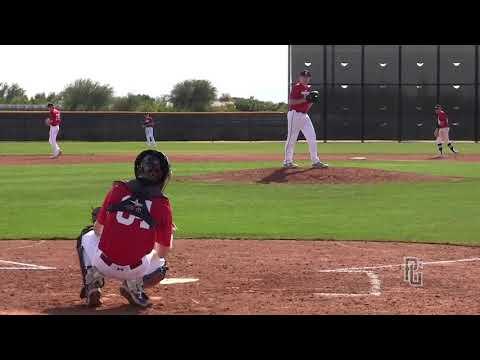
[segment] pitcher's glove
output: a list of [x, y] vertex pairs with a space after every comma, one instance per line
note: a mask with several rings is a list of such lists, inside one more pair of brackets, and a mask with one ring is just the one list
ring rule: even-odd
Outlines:
[[319, 92], [317, 91], [312, 91], [304, 98], [310, 103], [318, 103], [320, 100]]

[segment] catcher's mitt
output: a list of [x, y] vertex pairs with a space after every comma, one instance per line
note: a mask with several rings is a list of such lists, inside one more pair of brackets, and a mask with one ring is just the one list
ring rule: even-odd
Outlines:
[[319, 92], [317, 91], [312, 91], [304, 98], [310, 103], [318, 103], [320, 100]]
[[436, 128], [434, 131], [434, 137], [435, 139], [438, 138], [439, 132], [439, 128]]
[[91, 213], [91, 215], [92, 223], [96, 223], [95, 222], [99, 213], [101, 209], [101, 207], [95, 207], [97, 208], [92, 208]]

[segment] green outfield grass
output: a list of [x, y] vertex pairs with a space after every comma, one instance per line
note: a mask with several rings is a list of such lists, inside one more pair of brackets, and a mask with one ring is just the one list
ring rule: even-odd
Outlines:
[[[197, 154], [254, 154], [259, 153], [276, 154], [283, 153], [284, 142], [158, 142], [158, 149], [170, 153]], [[319, 152], [327, 154], [436, 154], [436, 147], [432, 140], [432, 143], [417, 142], [413, 143], [379, 142], [373, 143], [333, 142], [325, 143], [319, 142]], [[145, 144], [141, 142], [64, 142], [60, 140], [59, 142], [65, 154], [95, 154], [134, 153], [145, 148]], [[34, 155], [51, 153], [48, 141], [43, 142], [0, 142], [0, 155], [17, 154]], [[457, 146], [462, 153], [469, 154], [473, 153], [480, 154], [480, 145], [473, 143], [461, 143]], [[302, 142], [297, 145], [296, 152], [307, 152], [307, 144]]]
[[[462, 181], [411, 184], [397, 183], [362, 185], [310, 185], [210, 183], [172, 181], [167, 189], [173, 205], [175, 220], [179, 228], [178, 237], [207, 238], [261, 238], [383, 240], [415, 241], [478, 245], [479, 241], [480, 225], [478, 221], [478, 196], [480, 185], [480, 164], [474, 163], [432, 161], [404, 162], [339, 162], [330, 163], [334, 166], [357, 166], [440, 175], [466, 177]], [[0, 166], [0, 238], [74, 238], [88, 221], [90, 207], [99, 205], [113, 180], [128, 178], [132, 172], [132, 164]], [[203, 163], [178, 163], [173, 165], [175, 177], [208, 172], [251, 168], [278, 167], [278, 162], [219, 163], [207, 162]], [[279, 150], [281, 143], [204, 143], [161, 143], [170, 147], [168, 151], [205, 153], [220, 145], [225, 152], [254, 147], [256, 152]], [[414, 146], [419, 153], [425, 144], [335, 144], [328, 144], [338, 153], [362, 152], [407, 153], [407, 146]], [[87, 152], [137, 152], [145, 147], [140, 143], [65, 143], [63, 148]], [[46, 144], [30, 143], [0, 144], [0, 152], [8, 151], [12, 154], [21, 149], [34, 152]], [[467, 144], [471, 152], [480, 151], [475, 144]], [[378, 150], [372, 151], [372, 145]]]

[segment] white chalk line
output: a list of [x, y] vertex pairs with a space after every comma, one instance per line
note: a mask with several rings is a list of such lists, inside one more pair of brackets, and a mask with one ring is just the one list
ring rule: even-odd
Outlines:
[[2, 260], [0, 258], [0, 265], [4, 264], [7, 265], [11, 264], [13, 266], [0, 266], [0, 270], [56, 270], [56, 268], [55, 267], [51, 267], [32, 264], [16, 262], [12, 261]]
[[[376, 266], [358, 267], [342, 268], [326, 270], [318, 270], [318, 272], [349, 272], [353, 270], [374, 270], [387, 268], [404, 267], [405, 265], [403, 262], [402, 264], [384, 265]], [[461, 262], [467, 262], [480, 261], [480, 257], [476, 257], [474, 258], [469, 258], [453, 260], [434, 261], [426, 262], [422, 262], [423, 265], [430, 265], [445, 264]]]
[[[381, 282], [377, 274], [371, 270], [385, 269], [388, 268], [403, 267], [406, 265], [402, 263], [402, 264], [383, 265], [377, 266], [357, 267], [322, 270], [318, 270], [318, 272], [329, 273], [333, 272], [340, 273], [366, 273], [369, 278], [371, 287], [368, 293], [314, 293], [314, 295], [332, 297], [350, 297], [373, 296], [381, 296]], [[480, 256], [475, 258], [468, 258], [452, 260], [431, 261], [427, 262], [422, 262], [423, 265], [435, 265], [467, 262], [480, 261]]]

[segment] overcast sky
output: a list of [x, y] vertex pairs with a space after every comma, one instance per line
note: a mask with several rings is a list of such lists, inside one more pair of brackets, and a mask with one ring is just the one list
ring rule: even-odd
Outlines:
[[209, 79], [217, 89], [219, 94], [228, 93], [233, 96], [245, 97], [252, 96], [264, 101], [285, 102], [287, 97], [288, 72], [287, 46], [259, 45], [168, 45], [94, 45], [90, 46], [82, 45], [17, 45], [12, 46], [0, 45], [0, 82], [17, 83], [26, 90], [28, 97], [40, 92], [59, 92], [68, 84], [79, 78], [89, 78], [112, 86], [117, 96], [125, 95], [130, 92], [157, 96], [168, 94], [176, 83], [188, 79]]

